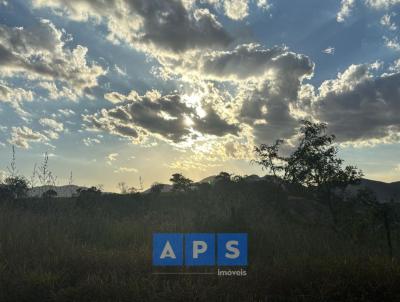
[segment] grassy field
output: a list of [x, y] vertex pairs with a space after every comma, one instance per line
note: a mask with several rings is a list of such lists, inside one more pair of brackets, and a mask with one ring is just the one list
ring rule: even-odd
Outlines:
[[[213, 188], [206, 187], [194, 192], [139, 195], [108, 195], [90, 198], [50, 199], [23, 199], [10, 202], [0, 202], [0, 301], [27, 301], [31, 302], [62, 301], [400, 301], [399, 233], [393, 229], [393, 258], [388, 256], [385, 234], [378, 221], [366, 209], [354, 208], [351, 202], [341, 205], [339, 209], [339, 227], [333, 227], [328, 209], [305, 194], [290, 194], [266, 183]], [[212, 275], [163, 276], [152, 274], [157, 271], [151, 264], [151, 242], [153, 232], [247, 232], [249, 237], [249, 258], [248, 277], [220, 277]], [[211, 269], [197, 268], [203, 272]], [[177, 270], [190, 271], [187, 267]]]

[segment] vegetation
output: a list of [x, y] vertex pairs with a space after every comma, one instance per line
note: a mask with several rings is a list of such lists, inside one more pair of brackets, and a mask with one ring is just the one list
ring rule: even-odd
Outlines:
[[283, 181], [306, 188], [310, 191], [315, 192], [315, 196], [319, 201], [328, 204], [335, 227], [338, 221], [335, 205], [339, 202], [343, 200], [342, 196], [337, 196], [337, 193], [343, 192], [349, 185], [357, 184], [361, 179], [363, 173], [354, 166], [349, 166], [343, 167], [343, 160], [337, 157], [338, 147], [334, 145], [335, 135], [326, 135], [326, 124], [320, 123], [312, 123], [308, 121], [303, 121], [299, 132], [300, 136], [298, 147], [287, 157], [279, 155], [279, 148], [284, 141], [279, 139], [274, 145], [270, 146], [263, 144], [255, 149], [258, 159], [256, 162], [266, 169], [272, 172], [275, 177], [279, 175]]
[[[0, 188], [0, 301], [99, 301], [351, 301], [400, 301], [400, 231], [398, 227], [400, 205], [396, 200], [382, 205], [370, 191], [361, 190], [356, 194], [348, 194], [344, 186], [357, 183], [362, 173], [352, 166], [345, 167], [338, 157], [333, 136], [325, 135], [325, 125], [305, 122], [300, 130], [298, 147], [288, 157], [280, 154], [281, 140], [272, 146], [262, 145], [256, 149], [257, 161], [272, 174], [254, 181], [251, 177], [231, 175], [223, 171], [210, 183], [197, 184], [180, 174], [174, 174], [171, 179], [173, 190], [165, 193], [160, 184], [154, 184], [147, 194], [130, 193], [126, 185], [121, 183], [119, 187], [124, 194], [103, 194], [100, 187], [79, 190], [79, 195], [71, 198], [56, 198], [50, 191], [47, 198], [30, 198], [16, 193], [6, 182]], [[152, 266], [152, 235], [156, 232], [246, 232], [249, 236], [249, 264], [247, 277], [219, 277], [215, 275], [156, 275], [161, 270]], [[215, 267], [181, 268], [162, 268], [167, 272], [216, 272]], [[5, 187], [14, 194], [2, 194]]]
[[186, 192], [190, 190], [192, 186], [193, 181], [183, 176], [182, 174], [176, 173], [177, 174], [173, 174], [170, 180], [172, 182], [173, 186], [173, 191], [180, 192]]

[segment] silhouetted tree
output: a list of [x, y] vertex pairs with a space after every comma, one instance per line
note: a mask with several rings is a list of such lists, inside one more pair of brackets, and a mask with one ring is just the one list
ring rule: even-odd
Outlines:
[[215, 183], [227, 183], [231, 182], [231, 174], [230, 174], [226, 172], [220, 172], [215, 178]]
[[178, 192], [186, 192], [190, 190], [193, 183], [193, 181], [188, 178], [184, 177], [182, 174], [176, 173], [175, 174], [174, 173], [170, 179], [171, 183], [172, 181], [173, 186], [172, 190]]
[[278, 140], [273, 146], [262, 145], [259, 147], [255, 148], [257, 158], [256, 162], [275, 175], [280, 174], [284, 181], [295, 184], [307, 187], [315, 191], [319, 200], [328, 204], [333, 220], [334, 224], [337, 225], [337, 217], [333, 202], [336, 192], [341, 189], [345, 189], [349, 184], [357, 184], [360, 180], [363, 174], [360, 170], [353, 166], [349, 166], [343, 167], [343, 160], [337, 157], [338, 147], [334, 144], [335, 136], [326, 134], [326, 124], [322, 123], [313, 123], [309, 121], [302, 121], [302, 125], [299, 130], [300, 138], [298, 146], [293, 153], [286, 157], [279, 155], [279, 148], [284, 140]]
[[275, 177], [285, 170], [285, 164], [284, 166], [285, 158], [279, 157], [279, 149], [280, 145], [284, 142], [281, 138], [274, 143], [274, 144], [270, 146], [262, 143], [259, 147], [255, 147], [255, 151], [258, 159], [252, 161], [262, 166], [262, 168], [271, 173]]
[[27, 196], [28, 188], [28, 184], [27, 180], [23, 177], [19, 176], [16, 176], [12, 177], [7, 177], [5, 180], [4, 184], [7, 189], [13, 197], [14, 198], [24, 198]]

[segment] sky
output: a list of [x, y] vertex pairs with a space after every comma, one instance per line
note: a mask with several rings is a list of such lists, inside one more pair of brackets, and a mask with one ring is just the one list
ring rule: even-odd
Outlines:
[[260, 167], [252, 164], [254, 146], [284, 138], [288, 145], [295, 144], [301, 119], [327, 123], [329, 131], [336, 135], [341, 157], [362, 169], [367, 178], [389, 182], [400, 180], [400, 0], [90, 0], [0, 0], [0, 177], [6, 176], [12, 149], [15, 145], [18, 172], [30, 177], [36, 163], [39, 167], [45, 152], [49, 153], [49, 165], [59, 185], [67, 184], [72, 171], [74, 185], [102, 185], [106, 191], [118, 191], [118, 182], [126, 182], [128, 186], [140, 187], [140, 178], [145, 188], [156, 182], [166, 182], [175, 171], [196, 180], [225, 171], [236, 174], [264, 174]]

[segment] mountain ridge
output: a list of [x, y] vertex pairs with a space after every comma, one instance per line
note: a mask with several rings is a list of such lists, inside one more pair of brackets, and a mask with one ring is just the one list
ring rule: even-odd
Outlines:
[[[350, 185], [347, 190], [350, 194], [354, 194], [361, 188], [367, 188], [373, 191], [381, 202], [388, 202], [392, 200], [396, 201], [400, 201], [400, 181], [390, 182], [385, 182], [363, 178], [359, 185]], [[65, 185], [63, 186], [41, 186], [32, 188], [28, 190], [28, 197], [41, 197], [43, 193], [49, 190], [53, 190], [57, 193], [57, 197], [72, 197], [78, 195], [78, 189], [84, 189], [87, 187], [75, 185]], [[256, 182], [265, 180], [274, 181], [274, 177], [269, 175], [259, 176], [254, 174], [252, 175], [244, 176], [243, 180], [247, 182]], [[194, 185], [203, 184], [205, 183], [214, 184], [216, 179], [217, 175], [212, 175], [193, 183]], [[161, 192], [170, 192], [172, 189], [172, 185], [160, 183], [161, 188]], [[146, 194], [151, 192], [151, 187], [141, 192]]]

